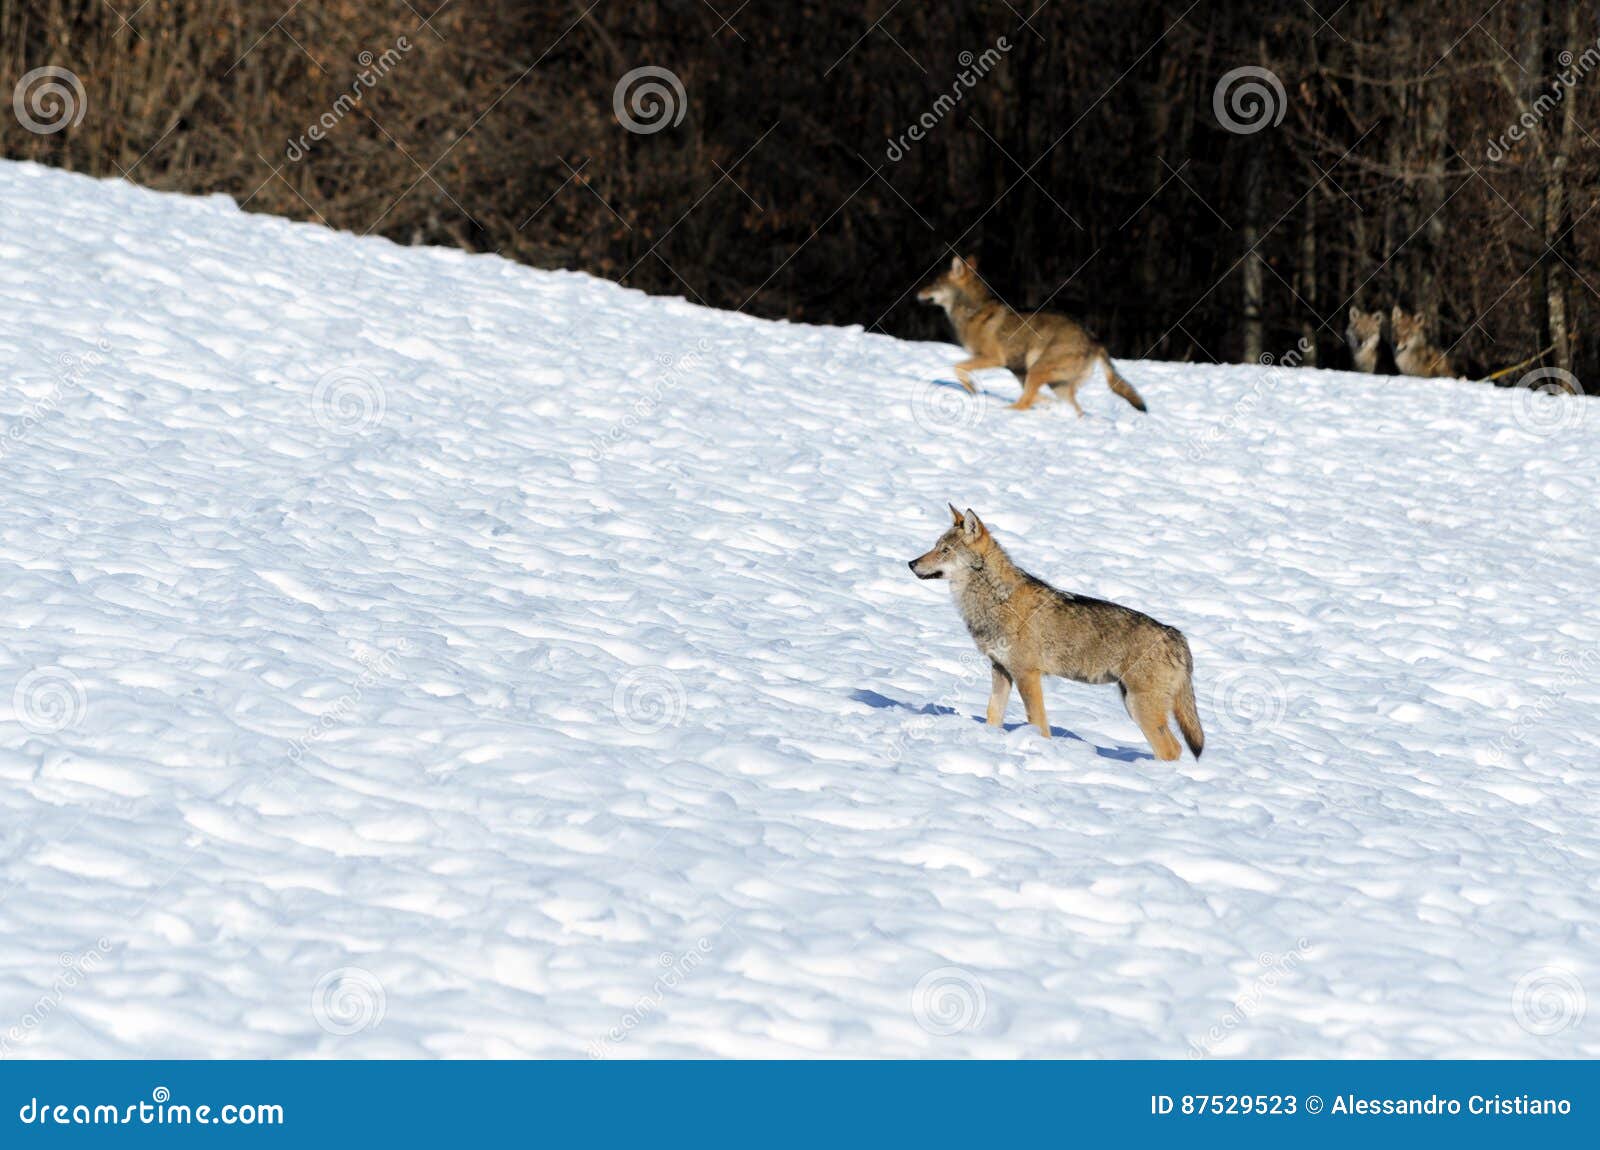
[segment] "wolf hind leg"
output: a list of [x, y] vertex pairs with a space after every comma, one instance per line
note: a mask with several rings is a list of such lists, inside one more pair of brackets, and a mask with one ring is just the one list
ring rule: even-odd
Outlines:
[[1134, 692], [1128, 693], [1125, 701], [1130, 715], [1140, 728], [1158, 759], [1165, 761], [1177, 760], [1180, 756], [1182, 748], [1168, 726], [1168, 716], [1172, 709], [1167, 700], [1156, 697], [1154, 692]]
[[1043, 370], [1046, 380], [1054, 393], [1063, 397], [1070, 403], [1078, 417], [1083, 417], [1085, 413], [1077, 398], [1077, 390], [1089, 377], [1095, 364], [1094, 360], [1081, 360], [1077, 362], [1057, 363]]
[[1025, 410], [1032, 407], [1037, 399], [1038, 393], [1050, 380], [1049, 373], [1041, 368], [1036, 367], [1029, 370], [1025, 376], [1021, 396], [1009, 406], [1015, 410]]
[[1024, 410], [1034, 405], [1041, 388], [1048, 386], [1057, 394], [1064, 394], [1080, 418], [1084, 413], [1076, 398], [1076, 390], [1087, 370], [1079, 366], [1075, 378], [1073, 368], [1058, 361], [1053, 363], [1039, 363], [1028, 369], [1025, 377], [1022, 395], [1011, 407], [1018, 410]]
[[1049, 384], [1055, 393], [1062, 396], [1070, 403], [1078, 417], [1083, 417], [1085, 413], [1077, 398], [1077, 392], [1082, 382], [1082, 378], [1068, 380], [1058, 380]]

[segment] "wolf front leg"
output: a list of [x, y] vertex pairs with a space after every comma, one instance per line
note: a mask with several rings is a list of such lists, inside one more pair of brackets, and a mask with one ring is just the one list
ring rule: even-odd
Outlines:
[[970, 372], [998, 368], [1004, 366], [1002, 362], [982, 356], [973, 356], [955, 365], [953, 369], [958, 380], [969, 393], [976, 393], [976, 388], [970, 377]]
[[986, 722], [990, 725], [1002, 725], [1012, 686], [1011, 676], [998, 664], [992, 664], [992, 688], [987, 710]]
[[1042, 737], [1051, 738], [1051, 729], [1046, 715], [1042, 688], [1041, 673], [1037, 670], [1016, 673], [1014, 677], [1019, 693], [1023, 700], [1028, 722], [1037, 727]]

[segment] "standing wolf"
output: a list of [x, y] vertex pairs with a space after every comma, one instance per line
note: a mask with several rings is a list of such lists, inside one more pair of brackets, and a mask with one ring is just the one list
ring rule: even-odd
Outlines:
[[1182, 751], [1167, 722], [1172, 714], [1196, 759], [1205, 745], [1193, 688], [1191, 651], [1182, 633], [1128, 607], [1059, 591], [1018, 568], [971, 509], [960, 513], [951, 505], [953, 524], [928, 552], [908, 564], [919, 579], [949, 579], [961, 615], [981, 652], [992, 662], [992, 690], [986, 715], [989, 725], [1001, 725], [1013, 682], [1022, 696], [1028, 721], [1048, 739], [1051, 730], [1044, 707], [1041, 678], [1046, 673], [1092, 684], [1117, 683], [1128, 711], [1160, 760], [1176, 760]]
[[1346, 337], [1355, 371], [1370, 374], [1377, 373], [1382, 341], [1384, 316], [1380, 309], [1367, 312], [1352, 304], [1349, 310]]
[[1022, 396], [1010, 406], [1018, 411], [1031, 407], [1043, 385], [1064, 393], [1080, 418], [1084, 414], [1075, 394], [1097, 364], [1104, 363], [1109, 388], [1141, 412], [1148, 409], [1136, 390], [1117, 373], [1105, 348], [1080, 325], [1064, 315], [1044, 311], [1023, 315], [995, 299], [976, 272], [976, 260], [955, 256], [949, 269], [918, 292], [918, 300], [938, 305], [946, 311], [959, 341], [971, 357], [954, 366], [956, 376], [969, 393], [975, 391], [969, 372], [1005, 366], [1023, 382]]
[[1455, 370], [1447, 355], [1432, 344], [1427, 332], [1427, 323], [1422, 313], [1406, 313], [1396, 304], [1391, 311], [1392, 336], [1397, 367], [1403, 375], [1428, 377], [1454, 377]]

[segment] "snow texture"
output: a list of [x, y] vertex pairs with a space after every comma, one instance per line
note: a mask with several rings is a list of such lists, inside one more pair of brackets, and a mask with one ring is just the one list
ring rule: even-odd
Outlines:
[[[1590, 400], [1317, 370], [1118, 361], [1151, 405], [1143, 416], [1093, 382], [1081, 421], [1060, 401], [1013, 413], [1014, 379], [987, 372], [978, 402], [950, 384], [954, 346], [754, 319], [498, 259], [360, 238], [26, 164], [0, 165], [0, 422], [0, 1052], [7, 1056], [1600, 1056], [1600, 1010], [1585, 1018], [1587, 990], [1600, 989], [1600, 723], [1600, 422]], [[1003, 733], [981, 723], [989, 680], [942, 584], [917, 582], [905, 567], [947, 524], [946, 499], [977, 510], [1022, 566], [1063, 588], [1127, 603], [1185, 631], [1194, 652], [1206, 755], [1157, 763], [1111, 688], [1047, 682], [1053, 741], [1024, 726], [1016, 697]]]

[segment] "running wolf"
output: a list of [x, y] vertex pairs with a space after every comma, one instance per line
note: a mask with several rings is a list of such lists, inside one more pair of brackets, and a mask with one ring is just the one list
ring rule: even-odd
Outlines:
[[1077, 389], [1086, 381], [1097, 364], [1104, 364], [1108, 387], [1142, 413], [1148, 409], [1136, 390], [1117, 373], [1106, 349], [1080, 325], [1064, 315], [1048, 312], [1020, 313], [995, 299], [976, 271], [975, 258], [954, 256], [950, 268], [918, 292], [918, 300], [943, 307], [969, 358], [954, 366], [954, 373], [969, 393], [975, 391], [969, 372], [1005, 366], [1024, 384], [1020, 398], [1010, 406], [1018, 411], [1032, 407], [1043, 385], [1064, 393], [1080, 418], [1084, 413], [1076, 398]]
[[1160, 760], [1176, 760], [1182, 751], [1167, 722], [1172, 715], [1195, 757], [1205, 745], [1193, 688], [1191, 651], [1182, 633], [1135, 610], [1113, 603], [1060, 591], [1018, 568], [971, 508], [962, 513], [950, 506], [953, 523], [928, 552], [908, 564], [918, 579], [947, 579], [967, 628], [992, 667], [992, 689], [986, 716], [988, 724], [1001, 725], [1013, 683], [1021, 694], [1028, 720], [1048, 739], [1051, 730], [1044, 706], [1041, 676], [1053, 675], [1091, 684], [1117, 683], [1127, 709]]

